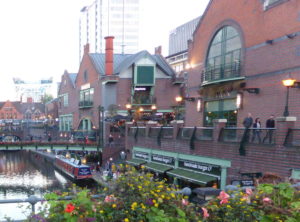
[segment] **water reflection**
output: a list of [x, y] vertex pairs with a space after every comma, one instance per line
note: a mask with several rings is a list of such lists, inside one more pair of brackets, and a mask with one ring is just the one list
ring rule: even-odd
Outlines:
[[[62, 175], [54, 169], [53, 165], [38, 156], [30, 154], [30, 151], [0, 151], [0, 199], [13, 199], [26, 198], [31, 195], [35, 195], [42, 198], [45, 193], [55, 190], [65, 190], [72, 185], [72, 182], [68, 180]], [[15, 209], [18, 204], [0, 204], [0, 221], [2, 221], [5, 215], [6, 215], [14, 219], [24, 219], [24, 215], [21, 210]], [[91, 185], [95, 187], [95, 184]]]

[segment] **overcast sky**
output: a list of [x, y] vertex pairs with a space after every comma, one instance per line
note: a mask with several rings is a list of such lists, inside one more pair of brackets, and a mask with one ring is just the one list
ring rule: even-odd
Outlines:
[[[10, 0], [10, 1], [0, 1], [0, 26], [1, 30], [0, 39], [0, 101], [13, 98], [13, 92], [12, 77], [18, 77], [31, 81], [52, 77], [58, 82], [65, 69], [71, 72], [77, 72], [79, 67], [78, 61], [79, 21], [79, 12], [82, 7], [87, 4], [91, 0]], [[156, 46], [162, 45], [163, 49], [163, 53], [166, 57], [168, 50], [168, 36], [170, 31], [178, 26], [187, 22], [201, 15], [203, 12], [209, 0], [139, 0], [142, 2], [140, 20], [141, 24], [141, 49], [146, 49], [152, 54]]]

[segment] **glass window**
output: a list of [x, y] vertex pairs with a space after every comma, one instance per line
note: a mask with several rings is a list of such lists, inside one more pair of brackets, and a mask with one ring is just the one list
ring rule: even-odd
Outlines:
[[207, 57], [206, 64], [205, 77], [204, 81], [209, 81], [228, 78], [236, 77], [240, 75], [240, 68], [241, 48], [242, 46], [240, 37], [236, 29], [230, 26], [225, 26], [217, 32], [213, 39], [208, 52]]

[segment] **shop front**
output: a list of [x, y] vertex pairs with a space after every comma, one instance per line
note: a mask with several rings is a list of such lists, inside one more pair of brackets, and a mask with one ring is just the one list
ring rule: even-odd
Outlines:
[[137, 166], [143, 165], [147, 170], [154, 172], [157, 176], [166, 178], [168, 182], [177, 184], [181, 187], [187, 186], [191, 188], [202, 187], [212, 187], [224, 189], [226, 184], [227, 172], [227, 168], [231, 166], [231, 161], [226, 160], [200, 156], [183, 154], [179, 153], [158, 150], [146, 148], [137, 147], [133, 147], [133, 154], [132, 159], [127, 161], [130, 164]]

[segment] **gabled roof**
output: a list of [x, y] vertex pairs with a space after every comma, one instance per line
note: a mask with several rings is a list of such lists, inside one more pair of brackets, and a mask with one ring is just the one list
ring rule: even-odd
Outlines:
[[[175, 72], [161, 55], [151, 55], [148, 51], [144, 50], [134, 54], [114, 54], [114, 67], [113, 74], [117, 75], [124, 70], [128, 69], [128, 68], [140, 59], [146, 56], [153, 60], [157, 65], [166, 75], [171, 76], [175, 75]], [[97, 71], [100, 75], [104, 75], [105, 73], [105, 54], [94, 53], [90, 53], [92, 54], [89, 54], [95, 67]]]
[[77, 73], [68, 73], [70, 79], [73, 85], [73, 87], [75, 87], [75, 83], [77, 75]]

